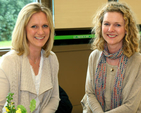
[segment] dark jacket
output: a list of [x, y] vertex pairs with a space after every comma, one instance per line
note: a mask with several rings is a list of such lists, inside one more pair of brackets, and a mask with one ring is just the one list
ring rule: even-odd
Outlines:
[[66, 92], [59, 86], [59, 91], [60, 99], [62, 100], [60, 100], [58, 108], [56, 112], [54, 113], [71, 113], [72, 111], [73, 106], [72, 105]]

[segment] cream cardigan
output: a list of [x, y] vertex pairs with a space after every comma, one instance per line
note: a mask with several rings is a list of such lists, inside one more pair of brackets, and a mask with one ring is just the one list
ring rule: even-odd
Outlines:
[[[141, 113], [141, 55], [138, 53], [136, 53], [130, 57], [128, 61], [123, 84], [122, 99], [122, 105], [116, 108], [105, 112], [106, 113]], [[87, 109], [84, 107], [88, 107], [87, 111], [85, 110], [86, 113], [91, 113], [91, 111], [94, 113], [104, 113], [104, 112], [101, 107], [95, 96], [95, 89], [94, 78], [96, 67], [98, 63], [101, 52], [97, 50], [94, 50], [91, 54], [89, 58], [88, 68], [87, 72], [86, 85], [86, 94], [82, 100], [82, 104], [84, 109]], [[87, 96], [87, 100], [86, 98]], [[106, 81], [107, 83], [107, 80]], [[110, 99], [110, 96], [109, 97]], [[110, 106], [109, 107], [110, 109]]]
[[[27, 110], [27, 113], [30, 113], [29, 107], [30, 101], [31, 99], [35, 99], [37, 97], [36, 92], [35, 86], [32, 78], [30, 66], [29, 62], [27, 57], [23, 56], [18, 56], [16, 52], [13, 50], [2, 56], [0, 64], [0, 109], [0, 113], [2, 113], [2, 109], [6, 101], [6, 97], [8, 92], [11, 91], [13, 94], [14, 92], [13, 101], [14, 101], [16, 106], [19, 104], [24, 105]], [[44, 57], [43, 60], [42, 75], [40, 84], [39, 95], [39, 99], [41, 103], [40, 106], [40, 113], [53, 113], [57, 110], [59, 102], [59, 92], [58, 79], [58, 75], [59, 65], [58, 60], [56, 56], [52, 51], [48, 58]]]

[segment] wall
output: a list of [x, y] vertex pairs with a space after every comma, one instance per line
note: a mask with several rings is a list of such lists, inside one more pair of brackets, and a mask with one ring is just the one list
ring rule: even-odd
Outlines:
[[133, 12], [134, 15], [137, 21], [137, 24], [141, 24], [141, 0], [119, 0], [119, 2], [127, 3], [130, 7]]
[[108, 2], [107, 0], [54, 0], [54, 13], [55, 25], [55, 29], [73, 28], [89, 28], [93, 26], [92, 22], [93, 16], [96, 12], [98, 8], [102, 6], [104, 4]]
[[59, 83], [61, 87], [65, 90], [68, 95], [71, 102], [73, 106], [73, 110], [72, 113], [82, 113], [82, 108], [80, 104], [80, 102], [85, 92], [85, 85], [86, 75], [88, 59], [89, 55], [91, 51], [90, 49], [90, 45], [84, 44], [80, 44], [82, 45], [74, 45], [58, 46], [54, 46], [53, 50], [56, 54], [58, 58], [60, 66], [59, 73], [58, 78], [59, 76]]

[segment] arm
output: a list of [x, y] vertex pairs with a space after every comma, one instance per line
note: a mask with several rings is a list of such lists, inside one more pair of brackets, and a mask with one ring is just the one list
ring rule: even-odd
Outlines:
[[55, 54], [51, 55], [51, 63], [50, 61], [52, 73], [53, 79], [53, 84], [52, 95], [48, 104], [45, 108], [42, 113], [55, 113], [56, 109], [57, 110], [59, 103], [60, 100], [59, 95], [59, 90], [58, 79], [58, 75], [59, 65], [58, 60]]
[[59, 99], [60, 101], [59, 96], [59, 92], [58, 87], [59, 89], [58, 82], [57, 80], [54, 81], [56, 82], [53, 86], [53, 90], [52, 95], [48, 104], [45, 108], [42, 113], [55, 113], [55, 111], [57, 110], [59, 103]]
[[59, 105], [57, 111], [54, 113], [71, 113], [72, 111], [73, 106], [72, 105], [66, 92], [59, 86], [59, 91], [61, 102], [60, 100]]
[[97, 113], [103, 113], [102, 107], [101, 106], [96, 98], [94, 88], [94, 79], [96, 64], [99, 62], [96, 60], [95, 59], [91, 54], [89, 58], [87, 73], [86, 84], [86, 89], [87, 99], [89, 106], [92, 111], [92, 112]]
[[[135, 73], [132, 68], [132, 71], [129, 73], [131, 74], [130, 79], [126, 82], [130, 82], [130, 83], [132, 82], [131, 79], [133, 79], [133, 81], [132, 85], [127, 87], [129, 87], [129, 90], [131, 87], [130, 93], [129, 91], [128, 95], [126, 99], [123, 98], [123, 102], [122, 105], [116, 108], [106, 112], [107, 113], [137, 113], [137, 111], [140, 112], [141, 112], [141, 111], [138, 111], [138, 109], [141, 103], [141, 66], [136, 67], [137, 66], [132, 66], [137, 68], [138, 69], [135, 69]], [[134, 63], [135, 65], [138, 63]], [[134, 77], [134, 78], [131, 77], [135, 76]], [[127, 92], [126, 89], [125, 92]]]
[[0, 113], [2, 113], [2, 109], [6, 101], [6, 97], [9, 91], [9, 84], [8, 80], [5, 75], [3, 71], [0, 69], [0, 91], [1, 89], [0, 94]]

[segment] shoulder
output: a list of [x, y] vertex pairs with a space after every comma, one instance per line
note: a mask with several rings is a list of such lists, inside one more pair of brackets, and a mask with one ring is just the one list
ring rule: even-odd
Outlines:
[[135, 52], [137, 53], [135, 53], [129, 58], [129, 62], [137, 63], [138, 65], [138, 63], [141, 64], [141, 53]]
[[140, 70], [141, 66], [141, 54], [137, 52], [135, 53], [128, 59], [127, 68], [128, 69], [134, 71], [132, 70], [137, 70], [135, 71]]
[[[4, 74], [8, 77], [13, 77], [14, 76], [15, 77], [16, 76], [16, 72], [19, 70], [20, 64], [20, 57], [21, 56], [17, 55], [16, 51], [12, 50], [2, 56], [0, 60], [0, 70], [4, 73], [6, 73]], [[8, 80], [12, 80], [14, 79], [10, 79]]]
[[51, 62], [56, 65], [59, 65], [58, 59], [56, 55], [53, 51], [51, 51], [49, 57]]
[[95, 50], [90, 53], [89, 60], [94, 59], [98, 59], [101, 55], [102, 51], [100, 51], [97, 49]]
[[[58, 71], [59, 65], [58, 59], [56, 55], [53, 51], [50, 51], [50, 55], [47, 57], [43, 57], [47, 60], [45, 61], [49, 61], [50, 65], [51, 65], [52, 69], [57, 69]], [[44, 52], [44, 51], [43, 50], [43, 52]]]
[[9, 58], [13, 59], [14, 57], [18, 57], [17, 52], [14, 50], [10, 50], [10, 51], [3, 55], [2, 58]]
[[17, 60], [21, 57], [18, 55], [17, 56], [17, 52], [13, 50], [10, 50], [10, 51], [3, 55], [0, 60], [0, 64], [3, 65], [8, 65], [12, 64], [17, 61], [19, 61]]
[[54, 63], [58, 63], [58, 59], [56, 55], [53, 51], [50, 51], [50, 53], [49, 57], [50, 61]]
[[88, 62], [89, 68], [91, 68], [93, 70], [94, 68], [94, 71], [99, 61], [100, 57], [102, 53], [102, 51], [100, 51], [96, 49], [97, 50], [92, 51], [90, 54]]
[[[52, 51], [50, 51], [50, 53], [48, 57], [43, 56], [45, 57], [43, 58], [47, 58], [48, 60], [48, 58], [52, 60], [58, 59], [57, 58], [56, 54]], [[45, 52], [46, 51], [42, 50], [43, 54], [45, 54]]]
[[50, 55], [49, 56], [55, 59], [57, 59], [57, 58], [56, 54], [52, 51], [50, 51]]

